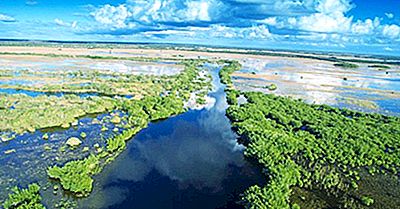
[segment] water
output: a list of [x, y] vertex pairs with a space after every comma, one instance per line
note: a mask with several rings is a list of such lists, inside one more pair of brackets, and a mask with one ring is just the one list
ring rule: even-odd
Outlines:
[[4, 70], [10, 70], [14, 72], [24, 71], [22, 70], [39, 71], [42, 73], [47, 72], [52, 73], [60, 71], [66, 72], [76, 72], [81, 71], [85, 72], [98, 71], [114, 73], [119, 73], [128, 75], [133, 74], [162, 75], [177, 75], [183, 68], [177, 62], [171, 61], [157, 61], [150, 63], [125, 60], [95, 60], [80, 58], [72, 58], [74, 59], [64, 58], [33, 57], [27, 56], [26, 57], [10, 58], [0, 58], [0, 68]]
[[[242, 61], [243, 67], [236, 76], [232, 77], [234, 84], [239, 90], [248, 91], [261, 91], [267, 93], [273, 93], [278, 95], [291, 96], [302, 99], [309, 103], [326, 104], [336, 107], [353, 109], [358, 111], [379, 113], [389, 115], [400, 116], [399, 100], [400, 96], [400, 67], [396, 66], [390, 66], [393, 68], [386, 70], [379, 70], [369, 67], [365, 64], [360, 64], [360, 67], [356, 69], [344, 69], [339, 67], [335, 67], [332, 63], [313, 61], [311, 62], [306, 59], [281, 60], [271, 59], [259, 60], [261, 59], [246, 59]], [[264, 87], [272, 83], [276, 84], [278, 89], [272, 92]]]
[[[7, 88], [0, 88], [0, 94], [23, 94], [27, 95], [31, 97], [36, 97], [45, 95], [47, 96], [51, 96], [62, 97], [68, 95], [74, 95], [78, 96], [82, 98], [94, 97], [99, 96], [109, 96], [99, 93], [92, 92], [88, 93], [79, 93], [59, 92], [48, 92], [36, 91], [19, 89]], [[123, 97], [129, 99], [133, 98], [134, 95], [119, 95], [115, 97]]]
[[212, 72], [214, 85], [217, 90], [209, 95], [217, 100], [215, 105], [209, 109], [193, 110], [166, 120], [151, 124], [137, 135], [128, 143], [127, 148], [112, 164], [108, 166], [95, 179], [94, 191], [89, 198], [80, 200], [79, 204], [81, 208], [94, 208], [177, 209], [241, 208], [237, 203], [240, 194], [251, 185], [264, 183], [264, 178], [259, 169], [244, 159], [243, 146], [236, 144], [236, 136], [231, 130], [229, 120], [224, 116], [227, 105], [223, 86], [219, 82], [216, 68]]
[[[121, 124], [114, 124], [110, 121], [111, 113], [97, 115], [96, 117], [86, 117], [78, 120], [78, 125], [67, 129], [57, 128], [49, 128], [37, 130], [34, 133], [14, 134], [15, 138], [9, 141], [3, 141], [4, 136], [13, 135], [13, 133], [7, 132], [0, 132], [0, 202], [6, 198], [12, 187], [17, 185], [26, 187], [29, 183], [38, 182], [42, 185], [46, 185], [48, 178], [46, 172], [48, 167], [57, 164], [62, 165], [69, 161], [76, 159], [81, 159], [96, 151], [93, 145], [97, 143], [104, 148], [107, 139], [120, 133], [125, 129], [123, 127], [126, 123], [125, 119]], [[77, 137], [81, 139], [82, 143], [77, 149], [71, 149], [67, 147], [66, 142], [71, 137]], [[113, 113], [119, 115], [122, 119], [125, 114], [117, 111]], [[15, 153], [4, 154], [8, 150], [15, 150]], [[47, 141], [42, 138], [45, 133], [49, 136]], [[90, 149], [86, 152], [82, 151], [85, 146]], [[79, 135], [84, 132], [87, 136], [83, 138]], [[101, 131], [103, 126], [109, 129], [106, 131]], [[118, 133], [112, 130], [118, 126]], [[66, 147], [65, 151], [61, 151], [60, 147]], [[42, 199], [46, 200], [47, 197]]]
[[98, 93], [73, 93], [55, 92], [48, 92], [36, 91], [19, 89], [7, 88], [0, 88], [0, 95], [1, 93], [6, 94], [25, 94], [31, 97], [36, 97], [45, 95], [50, 96], [54, 96], [61, 97], [68, 94], [80, 96], [80, 97], [85, 98], [93, 96], [102, 96]]

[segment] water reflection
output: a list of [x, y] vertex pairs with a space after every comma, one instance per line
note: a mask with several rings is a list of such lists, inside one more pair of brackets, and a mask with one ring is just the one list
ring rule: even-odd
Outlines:
[[243, 69], [233, 77], [235, 86], [244, 91], [260, 91], [271, 93], [265, 86], [274, 83], [279, 87], [274, 93], [280, 95], [287, 95], [301, 98], [310, 103], [326, 104], [338, 107], [342, 107], [369, 112], [376, 112], [393, 115], [400, 115], [400, 108], [392, 108], [399, 105], [400, 91], [400, 67], [391, 65], [392, 69], [380, 70], [368, 67], [366, 64], [360, 64], [360, 68], [356, 69], [345, 69], [333, 66], [333, 63], [320, 61], [312, 61], [304, 59], [274, 58], [262, 59], [245, 59], [240, 61], [243, 65]]
[[[60, 165], [64, 164], [69, 161], [82, 158], [92, 153], [96, 153], [95, 144], [99, 144], [101, 147], [105, 147], [106, 139], [116, 134], [121, 132], [126, 121], [124, 121], [120, 124], [116, 125], [110, 122], [111, 114], [101, 114], [95, 117], [86, 117], [79, 120], [76, 126], [67, 129], [57, 128], [51, 128], [38, 130], [33, 133], [15, 134], [10, 131], [10, 135], [16, 135], [14, 139], [7, 141], [3, 138], [8, 132], [0, 132], [0, 200], [4, 200], [7, 196], [13, 186], [18, 185], [24, 187], [33, 182], [38, 182], [45, 186], [47, 180], [47, 176], [46, 172], [48, 167], [55, 164]], [[65, 142], [71, 137], [76, 137], [80, 139], [82, 143], [77, 149], [70, 149]], [[124, 114], [121, 112], [113, 112], [123, 118]], [[108, 131], [101, 131], [102, 127], [107, 127]], [[51, 198], [43, 198], [43, 201], [51, 201]], [[82, 138], [80, 133], [85, 133], [86, 137]], [[14, 150], [14, 152], [6, 154], [8, 150]], [[118, 127], [118, 132], [112, 130]], [[47, 139], [42, 138], [46, 133]], [[88, 151], [82, 151], [87, 147]]]
[[222, 86], [216, 85], [215, 92], [210, 95], [216, 99], [215, 105], [210, 109], [191, 111], [158, 123], [152, 124], [146, 129], [140, 132], [128, 145], [128, 149], [96, 179], [97, 184], [91, 197], [81, 202], [82, 207], [101, 208], [158, 208], [162, 209], [175, 208], [216, 208], [220, 207], [235, 208], [239, 207], [235, 202], [238, 198], [238, 194], [242, 192], [249, 186], [264, 181], [258, 169], [244, 160], [241, 145], [237, 145], [235, 135], [231, 130], [229, 120], [225, 117], [226, 101]]
[[9, 58], [4, 57], [0, 58], [0, 67], [2, 70], [23, 71], [30, 71], [34, 72], [40, 70], [40, 73], [50, 73], [58, 70], [71, 72], [80, 71], [90, 71], [97, 70], [103, 72], [129, 74], [139, 74], [162, 75], [173, 75], [178, 73], [182, 70], [182, 66], [178, 66], [176, 62], [150, 62], [152, 63], [123, 60], [96, 60], [77, 58], [54, 58], [34, 56], [20, 56]]

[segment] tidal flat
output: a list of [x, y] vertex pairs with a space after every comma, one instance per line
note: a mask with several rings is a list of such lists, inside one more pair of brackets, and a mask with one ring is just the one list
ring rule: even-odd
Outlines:
[[348, 108], [365, 112], [377, 112], [390, 115], [400, 115], [399, 109], [395, 107], [399, 104], [400, 98], [400, 67], [396, 65], [374, 65], [361, 63], [351, 67], [343, 67], [335, 62], [321, 61], [313, 61], [305, 59], [289, 59], [268, 58], [260, 59], [247, 58], [238, 60], [243, 66], [240, 70], [233, 73], [233, 82], [237, 89], [245, 91], [260, 91], [266, 93], [272, 92], [267, 86], [273, 84], [277, 86], [273, 91], [274, 94], [302, 99], [309, 103], [322, 104], [327, 104], [335, 107], [344, 108]]

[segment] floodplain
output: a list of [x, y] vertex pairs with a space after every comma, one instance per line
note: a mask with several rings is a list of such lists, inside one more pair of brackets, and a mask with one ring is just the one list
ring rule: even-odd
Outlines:
[[[363, 208], [395, 208], [400, 198], [399, 162], [400, 138], [400, 67], [397, 60], [366, 56], [338, 55], [334, 58], [330, 55], [300, 52], [283, 52], [197, 47], [102, 44], [28, 44], [0, 45], [0, 200], [4, 208], [164, 208]], [[162, 202], [154, 202], [152, 194]]]

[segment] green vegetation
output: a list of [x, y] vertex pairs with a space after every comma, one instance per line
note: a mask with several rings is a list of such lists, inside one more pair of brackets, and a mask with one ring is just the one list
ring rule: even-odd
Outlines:
[[60, 182], [63, 188], [74, 193], [78, 196], [87, 196], [91, 192], [92, 188], [93, 180], [90, 176], [97, 174], [103, 169], [99, 166], [100, 162], [98, 156], [92, 155], [82, 160], [73, 161], [69, 162], [62, 167], [55, 166], [48, 168], [48, 174], [50, 178], [56, 179], [60, 180]]
[[372, 198], [364, 196], [364, 197], [361, 198], [362, 203], [368, 206], [372, 205], [374, 202], [374, 200]]
[[276, 84], [271, 84], [265, 87], [266, 88], [271, 91], [274, 91], [278, 88]]
[[368, 67], [372, 68], [385, 69], [391, 69], [391, 67], [387, 65], [384, 65], [376, 64], [374, 65], [369, 65]]
[[236, 105], [238, 103], [238, 99], [237, 98], [239, 97], [240, 93], [239, 91], [232, 89], [228, 89], [226, 90], [227, 98], [227, 103], [230, 105]]
[[[149, 122], [167, 118], [173, 115], [179, 114], [185, 111], [184, 106], [184, 102], [188, 100], [193, 92], [201, 92], [210, 88], [210, 81], [203, 80], [198, 78], [199, 71], [198, 67], [200, 63], [195, 61], [185, 61], [185, 70], [180, 74], [172, 77], [173, 82], [166, 82], [165, 89], [168, 93], [162, 96], [147, 96], [140, 100], [135, 100], [123, 99], [115, 100], [114, 104], [117, 109], [128, 113], [128, 128], [121, 133], [106, 140], [107, 144], [104, 150], [97, 146], [98, 152], [80, 160], [71, 161], [62, 166], [55, 166], [48, 168], [48, 176], [59, 181], [64, 189], [73, 193], [77, 196], [88, 196], [92, 190], [93, 184], [93, 176], [99, 173], [106, 165], [114, 160], [126, 147], [126, 141], [132, 138], [138, 132], [147, 126]], [[115, 123], [119, 123], [121, 119], [116, 119], [116, 115], [110, 120]]]
[[282, 97], [253, 92], [244, 93], [248, 103], [239, 106], [231, 105], [226, 112], [232, 122], [232, 126], [242, 138], [247, 148], [245, 152], [246, 156], [255, 160], [264, 167], [269, 180], [268, 185], [250, 187], [244, 194], [242, 200], [247, 208], [277, 208], [281, 209], [295, 207], [295, 203], [289, 201], [292, 194], [292, 188], [297, 187], [311, 191], [321, 191], [328, 197], [334, 198], [336, 202], [332, 207], [362, 208], [362, 205], [371, 205], [373, 200], [357, 195], [358, 184], [361, 180], [360, 172], [367, 170], [373, 175], [384, 174], [397, 175], [400, 164], [400, 118], [385, 116], [377, 114], [369, 114], [330, 107], [326, 105], [310, 105], [298, 100]]
[[374, 101], [368, 100], [359, 99], [355, 98], [350, 98], [344, 98], [338, 101], [343, 101], [345, 103], [358, 106], [363, 108], [374, 109], [378, 109], [379, 107]]
[[3, 207], [6, 209], [45, 209], [45, 208], [41, 203], [41, 197], [39, 193], [40, 187], [38, 184], [34, 183], [28, 186], [28, 188], [22, 189], [15, 187], [12, 190], [13, 193], [9, 194], [9, 196], [7, 200], [3, 203]]
[[13, 131], [17, 133], [23, 133], [27, 131], [33, 132], [38, 129], [53, 127], [58, 127], [62, 126], [67, 128], [79, 118], [89, 114], [100, 113], [105, 112], [114, 108], [114, 102], [111, 98], [105, 97], [90, 97], [86, 99], [81, 98], [75, 95], [68, 95], [60, 97], [52, 96], [39, 96], [34, 98], [23, 94], [16, 94], [12, 95], [4, 94], [0, 94], [0, 106], [5, 108], [0, 109], [0, 131]]
[[352, 69], [360, 67], [356, 64], [347, 62], [342, 62], [340, 63], [335, 63], [334, 66], [339, 67]]
[[233, 83], [230, 76], [232, 73], [241, 69], [241, 66], [239, 62], [235, 61], [227, 61], [225, 66], [220, 70], [219, 75], [221, 82], [222, 83], [227, 85], [228, 89], [232, 87]]

